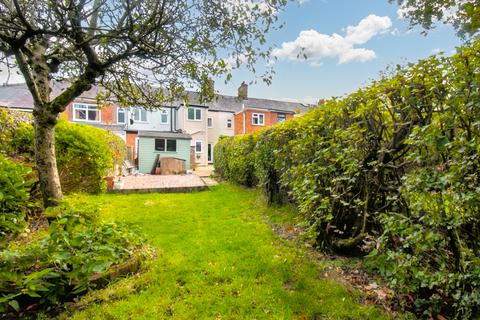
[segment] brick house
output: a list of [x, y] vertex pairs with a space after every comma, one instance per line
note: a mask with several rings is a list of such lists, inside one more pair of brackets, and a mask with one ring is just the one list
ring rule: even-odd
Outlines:
[[[252, 98], [248, 97], [248, 85], [243, 82], [238, 91], [238, 96], [218, 95], [214, 101], [205, 102], [200, 100], [197, 93], [189, 92], [189, 106], [180, 100], [155, 110], [148, 110], [137, 107], [122, 108], [114, 101], [109, 101], [103, 105], [99, 105], [96, 98], [99, 92], [99, 88], [95, 86], [90, 90], [83, 93], [68, 105], [60, 117], [72, 122], [83, 123], [111, 131], [120, 136], [127, 144], [127, 156], [133, 160], [144, 160], [153, 161], [152, 154], [160, 156], [171, 156], [177, 154], [183, 157], [188, 153], [192, 155], [192, 165], [206, 165], [213, 162], [213, 149], [220, 136], [231, 136], [253, 132], [267, 126], [290, 119], [305, 112], [310, 106], [298, 103]], [[33, 100], [25, 84], [0, 86], [0, 106], [29, 112], [33, 112]], [[56, 96], [67, 86], [62, 83], [54, 82], [52, 96]], [[172, 150], [176, 135], [178, 139], [176, 145], [182, 148], [186, 147], [190, 150]], [[139, 163], [139, 167], [148, 168], [151, 164]], [[140, 148], [139, 143], [145, 143], [144, 147]], [[145, 155], [139, 154], [139, 148]], [[190, 158], [186, 162], [190, 164]], [[171, 147], [168, 151], [167, 145]]]

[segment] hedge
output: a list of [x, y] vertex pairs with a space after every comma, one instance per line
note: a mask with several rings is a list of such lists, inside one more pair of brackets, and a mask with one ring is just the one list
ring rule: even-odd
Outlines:
[[[108, 175], [114, 175], [116, 169], [123, 161], [126, 147], [122, 139], [111, 132], [88, 125], [72, 123], [60, 119], [55, 129], [55, 145], [57, 162], [63, 193], [82, 192], [97, 193], [105, 190], [106, 185], [103, 178]], [[26, 117], [21, 114], [0, 110], [0, 119], [8, 119], [10, 130], [0, 131], [0, 141], [3, 136], [6, 143], [0, 149], [10, 156], [23, 156], [26, 162], [34, 166], [33, 127], [29, 121], [15, 121], [20, 117]]]
[[369, 86], [341, 99], [333, 99], [303, 116], [251, 135], [222, 139], [215, 147], [215, 172], [225, 179], [246, 185], [256, 182], [271, 203], [294, 202], [315, 234], [318, 246], [323, 249], [349, 254], [368, 254], [368, 261], [385, 276], [398, 291], [415, 298], [413, 307], [419, 316], [432, 317], [441, 314], [457, 319], [480, 317], [480, 121], [480, 40], [459, 49], [453, 57], [434, 56], [395, 70]]

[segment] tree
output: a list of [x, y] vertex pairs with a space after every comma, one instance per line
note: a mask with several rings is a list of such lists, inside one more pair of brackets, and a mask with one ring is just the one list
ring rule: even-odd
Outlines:
[[[54, 151], [54, 130], [58, 116], [74, 98], [98, 83], [105, 91], [105, 96], [113, 95], [124, 105], [160, 106], [162, 102], [181, 94], [186, 87], [199, 89], [203, 96], [212, 97], [212, 76], [225, 75], [227, 80], [231, 78], [230, 71], [242, 63], [253, 70], [253, 65], [258, 57], [267, 58], [269, 50], [265, 45], [265, 34], [272, 28], [276, 28], [277, 14], [288, 0], [49, 0], [0, 0], [0, 64], [17, 66], [23, 75], [34, 102], [35, 157], [43, 199], [45, 206], [55, 205], [62, 197]], [[69, 86], [59, 94], [52, 98], [52, 83], [54, 81], [68, 81]], [[268, 73], [264, 79], [269, 82]]]
[[388, 0], [391, 2], [396, 2], [401, 7], [400, 12], [410, 20], [411, 25], [419, 25], [428, 30], [432, 29], [437, 21], [441, 21], [448, 23], [453, 24], [460, 36], [466, 37], [475, 35], [480, 29], [480, 0]]

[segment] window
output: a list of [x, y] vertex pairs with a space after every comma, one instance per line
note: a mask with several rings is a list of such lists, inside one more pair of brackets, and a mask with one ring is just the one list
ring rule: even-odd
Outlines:
[[164, 151], [172, 152], [176, 152], [177, 150], [177, 143], [175, 139], [155, 139], [155, 151], [166, 152]]
[[84, 104], [77, 103], [73, 104], [73, 119], [79, 121], [83, 121], [100, 122], [100, 111], [97, 106], [98, 105]]
[[252, 124], [255, 125], [264, 125], [264, 114], [254, 113], [252, 115]]
[[169, 113], [167, 109], [160, 109], [160, 123], [163, 124], [168, 124], [168, 117]]
[[163, 151], [161, 152], [165, 151], [165, 139], [155, 139], [155, 150], [158, 151]]
[[174, 152], [176, 152], [177, 149], [177, 145], [176, 140], [167, 139], [166, 142], [167, 140], [167, 151]]
[[147, 122], [147, 110], [146, 110], [142, 108], [135, 108], [133, 112], [133, 120], [137, 122]]
[[118, 108], [117, 113], [117, 123], [122, 124], [124, 124], [126, 122], [125, 115], [125, 109], [123, 108]]
[[202, 153], [202, 141], [196, 141], [195, 144], [195, 152], [198, 153]]
[[229, 119], [227, 121], [227, 128], [230, 129], [232, 128], [232, 121], [233, 120]]
[[207, 124], [208, 128], [213, 128], [213, 119], [209, 117], [207, 120]]
[[188, 111], [187, 119], [193, 121], [201, 121], [202, 119], [202, 110], [201, 108], [197, 108], [189, 107], [187, 113]]
[[282, 122], [286, 121], [286, 114], [282, 113], [278, 113], [277, 116], [277, 122]]

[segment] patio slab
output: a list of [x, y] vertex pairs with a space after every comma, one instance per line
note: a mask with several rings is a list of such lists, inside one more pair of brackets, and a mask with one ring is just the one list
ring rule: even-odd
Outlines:
[[110, 192], [114, 193], [166, 193], [187, 192], [208, 190], [207, 184], [199, 176], [192, 174], [188, 175], [149, 175], [127, 176], [120, 178], [123, 182], [123, 187], [120, 189], [115, 189]]

